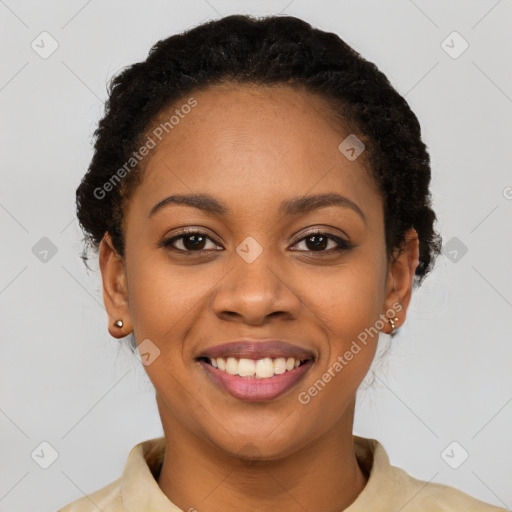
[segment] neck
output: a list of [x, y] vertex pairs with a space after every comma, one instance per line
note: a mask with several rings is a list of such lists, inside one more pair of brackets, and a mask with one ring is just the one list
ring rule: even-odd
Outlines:
[[309, 510], [322, 510], [328, 512], [340, 512], [348, 507], [365, 487], [368, 477], [360, 468], [355, 455], [352, 436], [353, 406], [349, 417], [335, 424], [333, 428], [311, 443], [290, 455], [276, 460], [246, 461], [227, 453], [208, 441], [200, 438], [174, 421], [164, 427], [166, 442], [165, 457], [157, 484], [169, 500], [184, 511], [218, 512], [228, 510], [286, 510], [291, 512]]

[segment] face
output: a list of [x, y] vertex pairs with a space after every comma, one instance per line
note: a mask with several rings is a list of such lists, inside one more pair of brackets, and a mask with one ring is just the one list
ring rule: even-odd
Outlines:
[[[124, 215], [125, 255], [119, 258], [107, 237], [102, 243], [100, 255], [105, 301], [112, 322], [121, 317], [125, 321], [124, 332], [110, 326], [111, 334], [121, 338], [133, 329], [138, 345], [145, 340], [150, 364], [144, 366], [155, 388], [164, 428], [184, 431], [230, 454], [241, 453], [248, 440], [261, 457], [283, 457], [311, 443], [342, 423], [351, 424], [356, 390], [369, 369], [377, 344], [376, 331], [391, 331], [384, 315], [396, 305], [395, 324], [403, 324], [417, 261], [417, 239], [413, 237], [396, 261], [387, 262], [382, 199], [363, 166], [365, 153], [351, 162], [337, 146], [351, 133], [332, 118], [322, 98], [283, 86], [251, 88], [218, 85], [192, 95], [198, 104], [167, 133], [147, 157], [142, 181], [130, 196]], [[195, 206], [168, 197], [193, 194], [209, 199]], [[229, 366], [223, 372], [219, 354]], [[245, 344], [224, 346], [241, 339]], [[278, 339], [286, 345], [265, 342]], [[163, 117], [168, 120], [175, 107]]]

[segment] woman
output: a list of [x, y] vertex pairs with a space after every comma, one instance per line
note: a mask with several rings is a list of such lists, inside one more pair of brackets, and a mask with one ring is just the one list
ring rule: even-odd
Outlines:
[[265, 510], [308, 511], [501, 511], [449, 486], [420, 481], [392, 465], [381, 443], [352, 434], [356, 392], [374, 357], [380, 332], [392, 335], [404, 323], [412, 292], [431, 270], [441, 245], [431, 205], [429, 157], [416, 116], [382, 73], [334, 34], [323, 32], [294, 17], [253, 18], [237, 15], [209, 22], [155, 44], [146, 61], [130, 66], [114, 79], [105, 114], [98, 127], [93, 160], [77, 191], [78, 217], [90, 245], [98, 251], [110, 334], [119, 339], [133, 333], [143, 364], [154, 387], [165, 436], [143, 442], [132, 448], [122, 476], [102, 489], [67, 506], [61, 511], [244, 511]]

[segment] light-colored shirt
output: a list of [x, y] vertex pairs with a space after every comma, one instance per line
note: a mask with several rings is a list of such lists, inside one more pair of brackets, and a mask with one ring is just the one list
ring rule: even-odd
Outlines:
[[[356, 456], [360, 464], [370, 476], [365, 487], [355, 500], [344, 512], [510, 512], [505, 509], [488, 504], [450, 486], [422, 481], [411, 476], [403, 470], [390, 464], [389, 457], [381, 444], [376, 440], [353, 435]], [[132, 448], [121, 476], [103, 488], [79, 499], [62, 508], [58, 512], [137, 512], [185, 512], [172, 503], [159, 487], [157, 480], [165, 451], [165, 437], [160, 437], [141, 442]]]

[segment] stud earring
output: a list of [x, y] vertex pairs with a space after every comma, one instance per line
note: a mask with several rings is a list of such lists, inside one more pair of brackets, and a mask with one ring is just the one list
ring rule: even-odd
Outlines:
[[398, 317], [393, 318], [389, 318], [388, 320], [391, 326], [392, 330], [390, 334], [394, 334], [396, 330], [395, 327], [395, 322], [397, 322], [399, 320]]
[[114, 326], [118, 327], [119, 328], [123, 327], [124, 323], [123, 324], [123, 320], [120, 319], [114, 322]]

